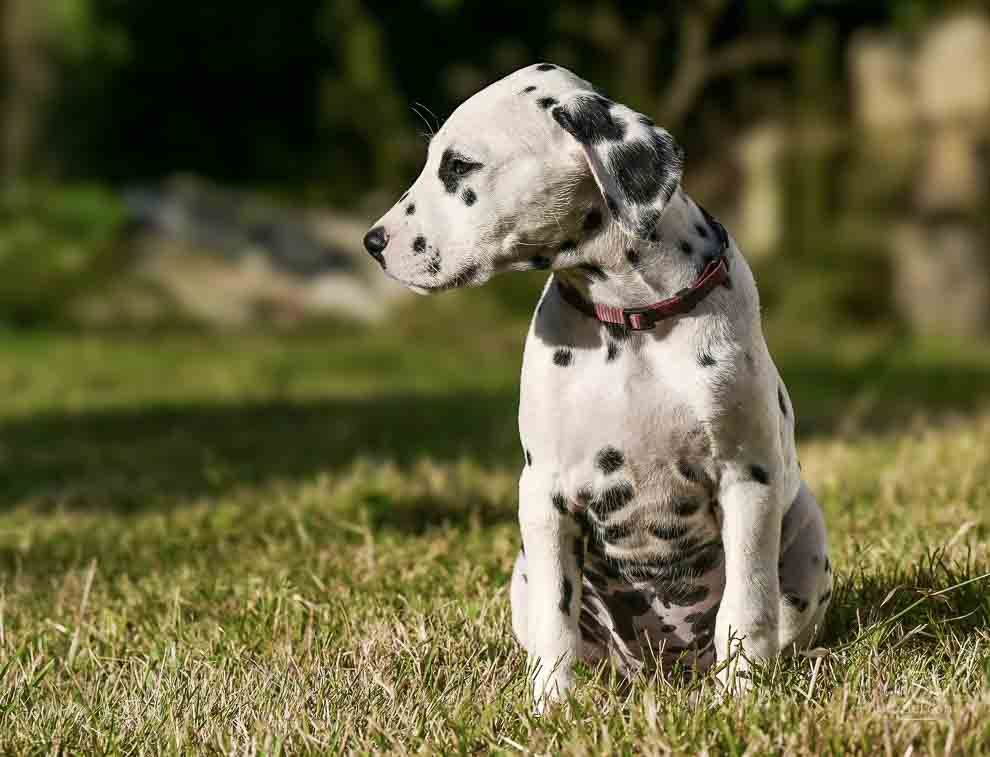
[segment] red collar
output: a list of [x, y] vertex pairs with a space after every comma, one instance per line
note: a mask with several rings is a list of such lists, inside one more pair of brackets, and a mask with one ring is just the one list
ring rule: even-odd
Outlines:
[[634, 331], [652, 330], [657, 322], [690, 312], [718, 286], [728, 283], [728, 260], [726, 256], [728, 245], [728, 236], [720, 224], [715, 223], [722, 243], [722, 248], [718, 257], [710, 261], [694, 283], [671, 297], [647, 306], [631, 308], [624, 308], [589, 302], [577, 291], [560, 280], [556, 280], [558, 290], [565, 301], [581, 312], [603, 323], [623, 326]]

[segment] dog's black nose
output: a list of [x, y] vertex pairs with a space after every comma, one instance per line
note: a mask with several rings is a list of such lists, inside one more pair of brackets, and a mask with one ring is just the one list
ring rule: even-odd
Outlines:
[[385, 261], [382, 254], [388, 243], [388, 236], [383, 226], [377, 226], [369, 231], [364, 237], [363, 242], [364, 246], [371, 256], [374, 257], [383, 268], [385, 267]]

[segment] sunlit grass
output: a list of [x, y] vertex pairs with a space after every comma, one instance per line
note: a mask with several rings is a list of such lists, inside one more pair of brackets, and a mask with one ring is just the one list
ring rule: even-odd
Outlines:
[[404, 332], [234, 336], [84, 337], [41, 335], [0, 338], [0, 752], [128, 752], [481, 752], [680, 754], [990, 754], [990, 429], [981, 383], [988, 353], [910, 347], [896, 354], [868, 345], [859, 352], [785, 350], [780, 361], [800, 416], [811, 417], [799, 448], [803, 470], [827, 512], [837, 583], [820, 655], [767, 665], [753, 695], [724, 701], [703, 676], [685, 687], [649, 677], [622, 687], [603, 670], [586, 670], [571, 702], [541, 720], [529, 715], [524, 657], [511, 638], [507, 580], [516, 551], [515, 490], [520, 453], [515, 435], [519, 324], [466, 342], [423, 317]]

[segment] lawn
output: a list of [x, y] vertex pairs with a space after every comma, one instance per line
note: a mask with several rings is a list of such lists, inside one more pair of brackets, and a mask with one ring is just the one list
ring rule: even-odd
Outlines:
[[990, 347], [906, 342], [877, 334], [812, 337], [771, 323], [770, 340], [798, 413], [802, 465], [829, 518], [837, 585], [820, 654], [765, 667], [757, 693], [724, 702], [703, 677], [684, 687], [648, 678], [623, 688], [602, 670], [585, 670], [572, 702], [540, 720], [528, 714], [524, 657], [511, 638], [507, 583], [519, 541], [515, 521], [515, 481], [521, 459], [515, 428], [516, 394], [524, 318], [520, 310], [478, 292], [460, 292], [412, 304], [389, 328], [370, 331], [329, 325], [293, 334], [200, 335], [178, 332], [91, 335], [28, 332], [0, 334], [0, 752], [132, 753], [479, 752], [678, 754], [990, 754]]

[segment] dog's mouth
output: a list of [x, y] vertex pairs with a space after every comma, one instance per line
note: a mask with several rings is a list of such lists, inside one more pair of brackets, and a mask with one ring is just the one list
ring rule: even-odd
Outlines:
[[478, 266], [472, 264], [463, 268], [443, 281], [428, 284], [422, 283], [415, 283], [393, 276], [400, 283], [415, 293], [421, 295], [426, 296], [459, 288], [479, 286], [486, 282], [488, 277], [481, 275]]

